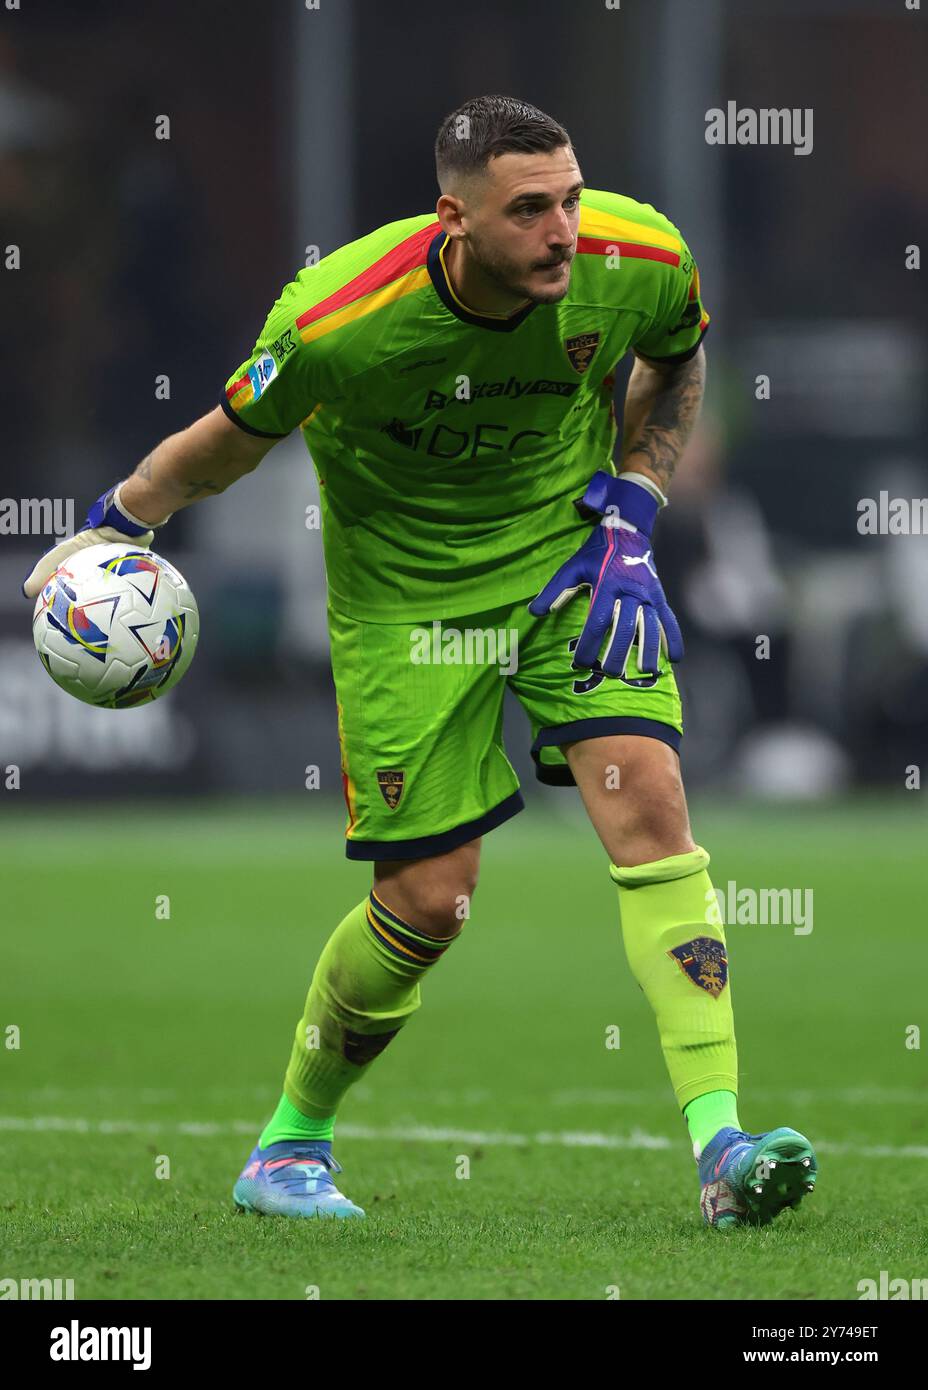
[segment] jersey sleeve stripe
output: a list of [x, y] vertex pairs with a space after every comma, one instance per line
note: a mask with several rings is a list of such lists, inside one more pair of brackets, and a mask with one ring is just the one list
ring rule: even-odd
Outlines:
[[405, 277], [412, 271], [425, 266], [430, 243], [440, 228], [440, 224], [435, 221], [405, 239], [340, 289], [307, 310], [296, 319], [296, 326], [301, 332], [326, 317]]
[[605, 213], [600, 210], [582, 206], [579, 230], [580, 237], [599, 237], [611, 239], [622, 238], [626, 241], [653, 245], [679, 253], [682, 249], [682, 243], [678, 237], [657, 228]]
[[577, 241], [577, 252], [583, 254], [606, 255], [616, 248], [620, 254], [628, 257], [645, 259], [667, 263], [676, 267], [680, 265], [680, 253], [659, 247], [618, 240], [610, 237], [603, 238], [580, 235]]
[[250, 403], [253, 398], [253, 386], [247, 374], [228, 386], [226, 394], [230, 402], [237, 411]]
[[430, 282], [427, 268], [423, 266], [415, 269], [403, 277], [396, 279], [378, 291], [373, 292], [333, 313], [329, 313], [324, 320], [304, 327], [300, 330], [301, 341], [308, 343], [348, 323], [384, 307], [421, 288]]

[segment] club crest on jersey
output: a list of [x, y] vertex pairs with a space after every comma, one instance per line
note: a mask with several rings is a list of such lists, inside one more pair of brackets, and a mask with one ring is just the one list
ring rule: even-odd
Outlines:
[[693, 983], [710, 994], [714, 998], [718, 998], [727, 983], [728, 973], [727, 951], [724, 944], [712, 938], [701, 936], [671, 950], [667, 954], [676, 960], [682, 970]]
[[597, 349], [601, 334], [596, 331], [588, 333], [575, 335], [564, 340], [564, 347], [571, 365], [580, 374], [585, 374]]
[[405, 770], [378, 770], [376, 775], [381, 793], [389, 809], [395, 810], [401, 798], [405, 782]]

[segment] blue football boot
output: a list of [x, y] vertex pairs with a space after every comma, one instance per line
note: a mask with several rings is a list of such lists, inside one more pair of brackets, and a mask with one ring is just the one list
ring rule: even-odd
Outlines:
[[817, 1179], [817, 1163], [814, 1151], [808, 1139], [793, 1129], [782, 1127], [756, 1136], [727, 1127], [720, 1130], [705, 1147], [698, 1161], [701, 1211], [705, 1224], [723, 1228], [741, 1224], [766, 1225], [784, 1208], [798, 1206], [802, 1198], [813, 1190]]
[[233, 1198], [238, 1207], [264, 1214], [276, 1214], [294, 1217], [364, 1217], [365, 1213], [338, 1190], [330, 1174], [343, 1171], [331, 1153], [331, 1140], [276, 1141], [263, 1149], [257, 1145], [233, 1188]]

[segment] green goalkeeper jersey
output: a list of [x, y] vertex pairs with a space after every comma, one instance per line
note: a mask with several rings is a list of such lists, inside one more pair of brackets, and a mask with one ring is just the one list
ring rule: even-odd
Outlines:
[[632, 347], [651, 360], [684, 361], [696, 351], [709, 319], [701, 304], [698, 271], [677, 229], [653, 207], [616, 194], [586, 189], [582, 194], [578, 239], [567, 295], [555, 305], [528, 304], [510, 317], [472, 312], [458, 300], [444, 267], [447, 239], [433, 213], [394, 222], [340, 248], [296, 275], [273, 306], [251, 356], [233, 373], [220, 397], [224, 410], [243, 430], [281, 438], [300, 426], [319, 478], [325, 559], [331, 603], [351, 617], [381, 622], [451, 618], [534, 596], [586, 529], [574, 505], [597, 468], [612, 471], [616, 428], [613, 397], [616, 364]]

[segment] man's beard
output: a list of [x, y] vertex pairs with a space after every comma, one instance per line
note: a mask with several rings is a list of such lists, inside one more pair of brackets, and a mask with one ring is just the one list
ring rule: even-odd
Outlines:
[[561, 282], [541, 291], [522, 282], [521, 277], [525, 272], [523, 266], [517, 266], [503, 257], [488, 251], [482, 246], [477, 244], [472, 233], [468, 236], [468, 248], [473, 262], [492, 283], [511, 294], [538, 304], [558, 303], [569, 291], [570, 270]]

